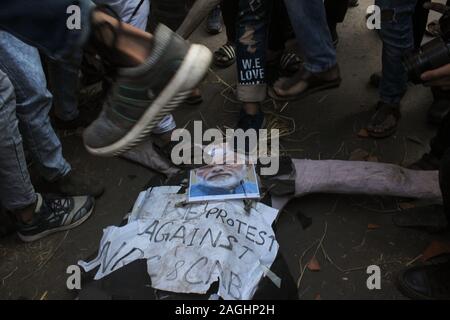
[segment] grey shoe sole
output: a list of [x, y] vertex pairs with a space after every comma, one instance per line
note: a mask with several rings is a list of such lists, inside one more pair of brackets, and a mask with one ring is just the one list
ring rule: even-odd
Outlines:
[[99, 156], [117, 156], [132, 148], [145, 138], [158, 123], [162, 118], [183, 103], [186, 98], [190, 96], [193, 89], [202, 81], [206, 74], [212, 61], [212, 54], [208, 48], [202, 45], [192, 44], [189, 49], [182, 64], [171, 81], [167, 84], [165, 88], [147, 109], [137, 123], [120, 139], [109, 146], [98, 148], [93, 148], [86, 145], [87, 150], [94, 155]]

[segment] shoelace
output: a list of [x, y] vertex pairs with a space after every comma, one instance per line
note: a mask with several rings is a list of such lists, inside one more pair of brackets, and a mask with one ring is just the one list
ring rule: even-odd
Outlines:
[[58, 199], [44, 200], [46, 204], [50, 209], [53, 215], [58, 216], [65, 214], [69, 210], [70, 206], [70, 200], [67, 198], [60, 198], [62, 199]]

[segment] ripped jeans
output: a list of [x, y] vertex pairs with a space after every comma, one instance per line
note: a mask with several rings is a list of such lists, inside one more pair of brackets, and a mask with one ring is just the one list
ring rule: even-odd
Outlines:
[[402, 64], [402, 56], [407, 52], [413, 49], [414, 45], [413, 24], [412, 20], [417, 0], [376, 0], [375, 5], [379, 6], [381, 10], [381, 25], [380, 36], [383, 42], [382, 61], [382, 77], [380, 85], [380, 101], [390, 104], [399, 104], [406, 91], [407, 85], [407, 77], [406, 72]]
[[[243, 102], [262, 102], [266, 96], [266, 77], [265, 70], [268, 35], [268, 27], [270, 22], [272, 7], [276, 3], [271, 0], [239, 0], [239, 6], [237, 26], [237, 36], [236, 47], [238, 75], [237, 98]], [[296, 35], [298, 43], [305, 58], [304, 68], [313, 73], [326, 71], [337, 64], [336, 53], [327, 24], [325, 8], [322, 0], [285, 0], [286, 9], [289, 14], [292, 26]]]
[[267, 90], [266, 79], [266, 54], [268, 38], [268, 29], [270, 21], [270, 15], [272, 4], [272, 0], [239, 0], [239, 5], [237, 21], [236, 53], [237, 57], [236, 61], [238, 72], [238, 77], [237, 96], [240, 101], [245, 102], [261, 102], [265, 99]]

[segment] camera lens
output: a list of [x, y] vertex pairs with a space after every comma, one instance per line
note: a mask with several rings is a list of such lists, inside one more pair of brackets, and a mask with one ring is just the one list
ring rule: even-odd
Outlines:
[[442, 38], [437, 38], [422, 46], [420, 49], [407, 54], [403, 58], [403, 64], [407, 73], [409, 80], [416, 84], [422, 83], [420, 76], [427, 71], [438, 68], [446, 64], [450, 63], [450, 45], [445, 43]]

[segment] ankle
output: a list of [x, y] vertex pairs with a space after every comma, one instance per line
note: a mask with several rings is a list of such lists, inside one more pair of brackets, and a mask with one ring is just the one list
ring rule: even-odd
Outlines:
[[127, 24], [119, 22], [117, 19], [99, 10], [95, 10], [92, 17], [93, 33], [94, 37], [97, 44], [98, 54], [111, 63], [119, 67], [135, 67], [143, 63], [147, 60], [151, 53], [153, 45], [153, 37], [148, 33], [142, 30]]
[[29, 224], [33, 221], [38, 201], [37, 199], [35, 202], [29, 205], [28, 206], [14, 211], [15, 217], [16, 215], [17, 220], [24, 224]]
[[174, 130], [167, 132], [159, 134], [154, 134], [155, 139], [155, 143], [158, 147], [163, 148], [168, 146], [171, 144], [172, 140], [171, 141], [173, 131]]

